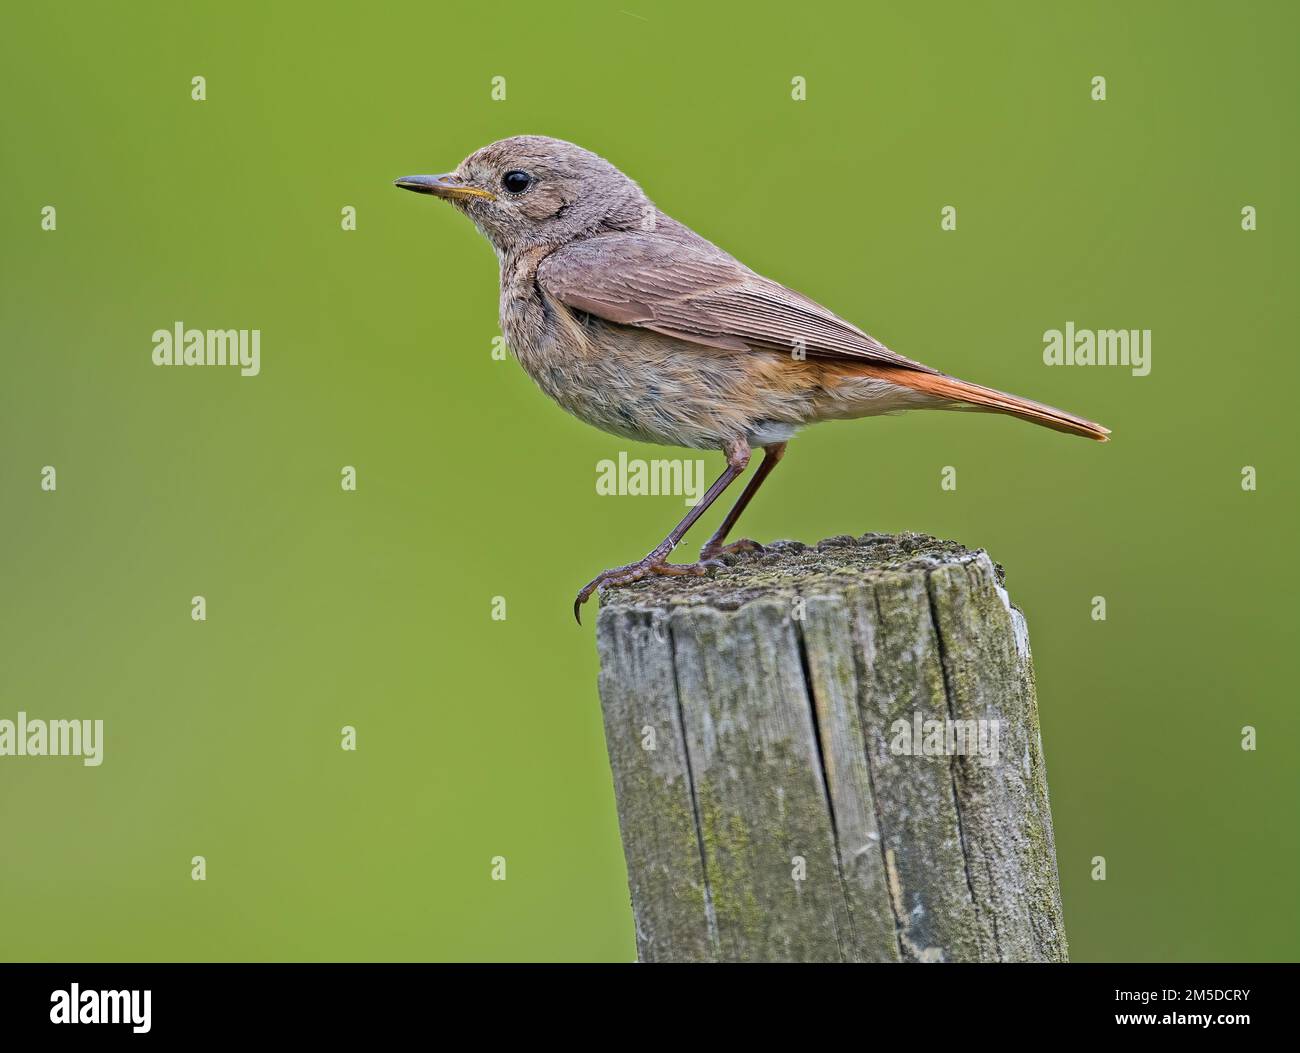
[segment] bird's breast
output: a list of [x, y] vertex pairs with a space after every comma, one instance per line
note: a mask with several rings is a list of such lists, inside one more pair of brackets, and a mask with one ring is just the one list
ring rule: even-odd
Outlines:
[[779, 352], [708, 348], [645, 329], [611, 323], [593, 315], [574, 311], [545, 294], [536, 280], [537, 259], [503, 262], [500, 313], [503, 335], [525, 371], [543, 391], [566, 411], [601, 430], [636, 441], [714, 450], [741, 439], [757, 445], [786, 438], [810, 417], [819, 390], [813, 373]]
[[710, 349], [646, 330], [609, 323], [596, 317], [573, 311], [541, 296], [534, 303], [503, 299], [502, 331], [524, 370], [548, 396], [572, 415], [604, 431], [636, 441], [715, 450], [741, 438], [758, 445], [788, 437], [805, 417], [812, 396], [787, 383], [774, 388], [767, 380], [767, 354], [760, 352], [730, 352]]

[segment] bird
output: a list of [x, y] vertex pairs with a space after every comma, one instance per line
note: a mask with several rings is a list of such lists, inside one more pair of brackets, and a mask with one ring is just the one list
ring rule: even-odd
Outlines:
[[[489, 241], [500, 263], [500, 331], [525, 372], [559, 407], [600, 430], [634, 441], [723, 452], [726, 468], [675, 528], [641, 560], [603, 571], [579, 590], [572, 607], [576, 619], [591, 595], [654, 575], [703, 575], [724, 564], [723, 555], [763, 549], [751, 539], [727, 541], [740, 516], [785, 454], [788, 442], [807, 424], [922, 409], [967, 409], [1004, 414], [1062, 432], [1107, 442], [1110, 429], [1062, 410], [951, 376], [899, 354], [819, 303], [755, 271], [657, 207], [639, 185], [604, 157], [570, 142], [540, 135], [519, 135], [478, 148], [447, 174], [398, 177], [395, 187], [447, 201], [466, 216]], [[672, 563], [669, 556], [700, 517], [745, 471], [758, 448], [764, 457], [694, 563]]]

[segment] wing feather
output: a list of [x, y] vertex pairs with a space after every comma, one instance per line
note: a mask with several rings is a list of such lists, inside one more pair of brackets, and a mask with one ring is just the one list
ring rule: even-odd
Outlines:
[[570, 243], [547, 256], [538, 268], [537, 281], [547, 294], [567, 306], [618, 324], [640, 327], [699, 344], [728, 350], [773, 349], [787, 352], [800, 345], [808, 355], [863, 360], [935, 374], [931, 368], [898, 355], [870, 336], [810, 299], [752, 271], [704, 239], [669, 237], [643, 232], [622, 232], [601, 235]]

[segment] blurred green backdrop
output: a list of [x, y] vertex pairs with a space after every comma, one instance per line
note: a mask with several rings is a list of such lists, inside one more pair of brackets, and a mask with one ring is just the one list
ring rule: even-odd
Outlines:
[[[999, 418], [936, 414], [828, 425], [803, 435], [744, 523], [757, 539], [916, 529], [988, 548], [1029, 617], [1069, 934], [1074, 959], [1294, 959], [1300, 951], [1295, 598], [1297, 174], [1295, 5], [1215, 3], [713, 5], [626, 0], [562, 5], [222, 3], [67, 4], [6, 10], [1, 38], [0, 483], [4, 531], [0, 715], [105, 719], [105, 762], [0, 758], [0, 955], [8, 959], [632, 959], [631, 916], [598, 708], [592, 628], [572, 625], [572, 593], [597, 570], [642, 555], [682, 513], [681, 498], [597, 497], [594, 464], [603, 457], [669, 455], [592, 431], [548, 403], [512, 360], [494, 362], [497, 264], [479, 235], [447, 206], [393, 189], [394, 176], [446, 170], [483, 142], [528, 131], [575, 140], [611, 158], [669, 212], [759, 269], [821, 300], [910, 357], [1104, 421], [1116, 434], [1106, 447]], [[262, 375], [151, 366], [151, 332], [180, 320], [197, 327], [262, 329]], [[1042, 333], [1066, 325], [1153, 330], [1153, 372], [1043, 366]], [[358, 491], [340, 490], [341, 466], [358, 467]], [[958, 467], [958, 491], [940, 491], [942, 466]], [[57, 467], [58, 491], [41, 492], [41, 466]], [[358, 728], [358, 751], [340, 750], [342, 725]], [[1242, 726], [1258, 727], [1258, 751], [1240, 749]], [[941, 232], [939, 211], [957, 206], [958, 230]], [[489, 880], [494, 855], [507, 857], [508, 881]], [[208, 621], [190, 620], [194, 594], [207, 597]], [[1242, 491], [1242, 466], [1258, 468], [1258, 491]], [[1242, 206], [1258, 209], [1258, 231], [1241, 230]], [[1089, 99], [1095, 75], [1107, 77], [1107, 101]], [[44, 205], [57, 207], [57, 231], [40, 229]], [[207, 882], [189, 879], [197, 854], [207, 857]], [[806, 77], [807, 101], [791, 100], [792, 77]]]

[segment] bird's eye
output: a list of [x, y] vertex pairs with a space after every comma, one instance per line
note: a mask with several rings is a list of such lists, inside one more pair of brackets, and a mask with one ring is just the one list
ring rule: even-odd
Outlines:
[[502, 179], [502, 187], [511, 194], [519, 194], [526, 190], [532, 183], [532, 178], [528, 173], [518, 170], [513, 170], [506, 173]]

